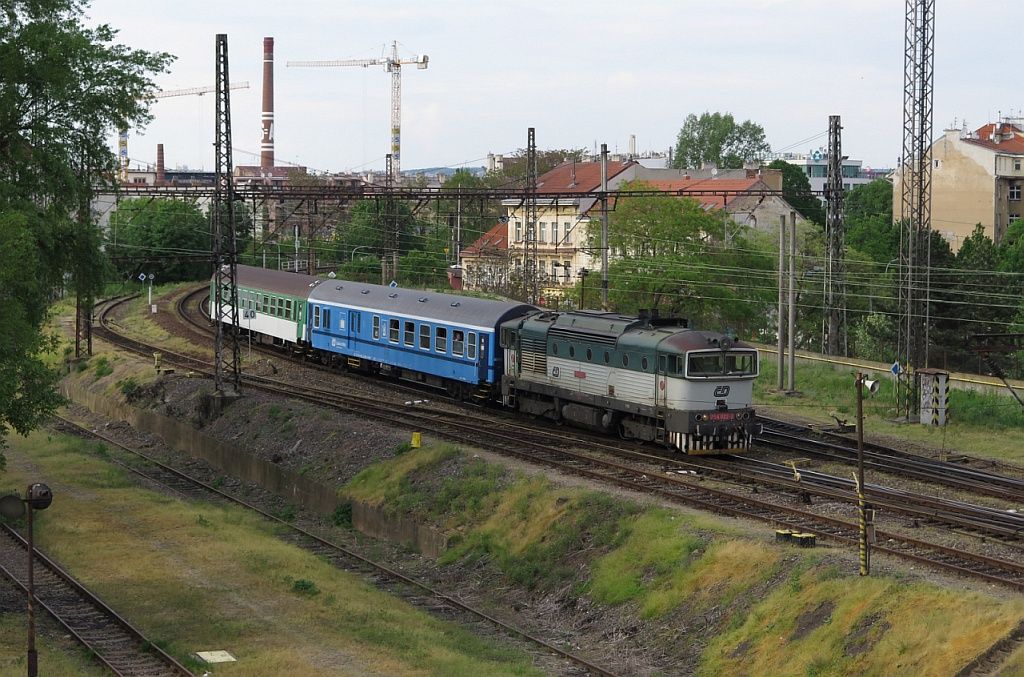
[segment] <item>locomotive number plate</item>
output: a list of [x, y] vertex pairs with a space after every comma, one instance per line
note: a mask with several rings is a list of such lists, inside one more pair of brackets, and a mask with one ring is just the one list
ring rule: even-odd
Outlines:
[[735, 419], [736, 414], [729, 412], [713, 412], [708, 415], [708, 419], [712, 421], [722, 421], [731, 420]]

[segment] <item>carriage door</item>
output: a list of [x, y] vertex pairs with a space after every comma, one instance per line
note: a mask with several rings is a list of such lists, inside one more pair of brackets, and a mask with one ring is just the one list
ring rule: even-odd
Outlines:
[[657, 408], [667, 409], [667, 395], [668, 391], [667, 374], [667, 356], [664, 354], [659, 354], [657, 358], [655, 403]]
[[358, 340], [358, 335], [360, 327], [360, 311], [350, 310], [349, 313], [347, 334], [348, 340], [348, 346], [350, 350], [355, 348]]

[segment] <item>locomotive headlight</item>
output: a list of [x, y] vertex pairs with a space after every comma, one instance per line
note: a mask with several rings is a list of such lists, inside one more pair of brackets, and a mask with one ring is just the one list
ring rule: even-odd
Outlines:
[[704, 420], [704, 415], [702, 414], [696, 414], [695, 413], [694, 420], [699, 422]]

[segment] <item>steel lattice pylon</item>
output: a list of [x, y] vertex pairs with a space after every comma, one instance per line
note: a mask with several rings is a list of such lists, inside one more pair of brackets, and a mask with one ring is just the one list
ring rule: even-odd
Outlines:
[[215, 193], [212, 208], [213, 230], [212, 246], [214, 277], [212, 306], [217, 317], [214, 349], [215, 369], [215, 388], [218, 395], [234, 396], [238, 394], [240, 381], [240, 350], [238, 338], [237, 268], [236, 257], [237, 253], [234, 214], [234, 203], [230, 108], [230, 95], [227, 34], [217, 34], [216, 39], [216, 66]]
[[526, 244], [525, 269], [527, 290], [530, 302], [536, 304], [540, 301], [540, 285], [538, 263], [537, 218], [537, 189], [538, 173], [536, 152], [535, 129], [528, 127], [526, 196], [524, 201], [526, 232]]
[[826, 228], [828, 248], [826, 260], [826, 275], [827, 287], [825, 293], [826, 353], [830, 355], [846, 355], [846, 314], [844, 260], [844, 224], [843, 209], [844, 193], [842, 175], [841, 127], [839, 115], [831, 115], [829, 119], [829, 146], [828, 179], [826, 191], [827, 209]]
[[899, 361], [911, 372], [902, 408], [908, 417], [917, 409], [913, 371], [928, 364], [928, 348], [930, 277], [931, 146], [934, 88], [934, 52], [935, 0], [906, 0], [906, 11], [903, 152], [901, 173], [902, 195], [900, 212], [901, 226], [901, 241], [899, 265], [899, 296], [898, 344]]

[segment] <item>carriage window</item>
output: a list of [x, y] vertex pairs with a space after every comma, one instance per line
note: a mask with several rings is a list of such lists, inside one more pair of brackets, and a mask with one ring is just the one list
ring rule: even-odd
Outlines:
[[556, 356], [558, 355], [559, 351], [559, 347], [557, 342], [553, 342], [552, 345], [552, 354]]
[[415, 337], [415, 327], [414, 323], [410, 321], [406, 321], [404, 324], [404, 344], [408, 346], [413, 346]]
[[467, 349], [467, 355], [466, 355], [469, 360], [475, 360], [477, 356], [476, 346], [477, 336], [475, 332], [471, 332], [468, 334]]
[[381, 328], [380, 316], [374, 315], [373, 318], [373, 322], [372, 335], [375, 340], [380, 338]]
[[622, 363], [623, 367], [628, 367], [629, 363], [629, 355], [624, 353], [622, 356]]
[[400, 321], [397, 319], [391, 319], [389, 322], [389, 341], [393, 343], [399, 343]]
[[586, 358], [588, 362], [593, 360], [592, 359], [592, 349], [588, 348], [587, 347], [586, 354]]
[[605, 365], [610, 363], [610, 355], [609, 351], [605, 350], [604, 353], [603, 357]]
[[314, 328], [319, 328], [321, 324], [321, 308], [318, 306], [314, 306], [313, 325]]
[[425, 350], [430, 350], [431, 344], [430, 329], [429, 325], [423, 324], [420, 327], [420, 333], [419, 348]]
[[641, 361], [641, 369], [646, 372], [647, 371], [649, 367], [649, 363], [648, 358], [644, 356]]
[[435, 352], [446, 353], [447, 351], [447, 329], [443, 327], [435, 327]]
[[571, 358], [575, 357], [575, 347], [571, 345], [569, 347], [569, 357]]
[[461, 330], [453, 330], [452, 335], [452, 352], [454, 356], [462, 357], [464, 353], [464, 346], [465, 342], [464, 337], [464, 332]]
[[323, 313], [323, 317], [322, 324], [324, 328], [329, 330], [331, 325], [330, 324], [330, 308], [324, 308]]

